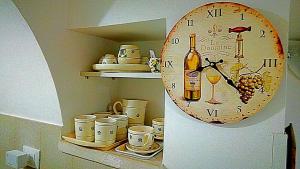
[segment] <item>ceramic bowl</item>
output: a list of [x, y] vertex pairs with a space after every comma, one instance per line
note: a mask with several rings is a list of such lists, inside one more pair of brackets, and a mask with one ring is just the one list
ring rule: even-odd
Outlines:
[[100, 58], [99, 61], [100, 64], [116, 64], [117, 62], [117, 58], [112, 54], [106, 54]]
[[117, 64], [117, 59], [109, 59], [106, 58], [102, 59], [102, 64]]
[[106, 54], [105, 53], [104, 58], [109, 59], [115, 59], [117, 57], [112, 54]]
[[141, 63], [141, 59], [139, 58], [132, 58], [118, 57], [118, 63], [121, 64], [140, 64]]
[[121, 45], [120, 48], [118, 55], [118, 57], [127, 58], [141, 58], [140, 51], [140, 50], [137, 46], [133, 45]]

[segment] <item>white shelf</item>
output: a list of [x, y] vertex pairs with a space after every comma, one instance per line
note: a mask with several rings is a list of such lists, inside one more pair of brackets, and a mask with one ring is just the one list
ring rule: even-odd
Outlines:
[[154, 19], [156, 20], [151, 20], [136, 22], [119, 24], [111, 25], [107, 25], [95, 27], [74, 28], [70, 28], [70, 30], [82, 33], [101, 37], [103, 38], [112, 40], [120, 42], [139, 41], [147, 41], [164, 40], [166, 35], [166, 19]]
[[129, 78], [146, 79], [161, 79], [161, 73], [142, 72], [120, 72], [116, 73], [102, 72], [80, 72], [80, 76], [89, 77], [98, 77], [115, 78]]
[[107, 151], [102, 151], [83, 147], [72, 144], [62, 140], [58, 143], [58, 149], [64, 153], [75, 156], [92, 161], [113, 167], [123, 169], [142, 169], [140, 168], [147, 169], [162, 169], [164, 168], [162, 164], [162, 152], [161, 152], [149, 160], [143, 160], [129, 157], [122, 155], [117, 152], [113, 150]]

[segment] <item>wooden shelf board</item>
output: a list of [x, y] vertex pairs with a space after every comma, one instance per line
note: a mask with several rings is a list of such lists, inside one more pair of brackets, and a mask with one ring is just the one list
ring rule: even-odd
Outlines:
[[101, 37], [103, 38], [112, 40], [120, 42], [139, 41], [147, 41], [164, 40], [166, 35], [166, 20], [167, 19], [164, 18], [160, 19], [150, 20], [137, 22], [118, 24], [93, 27], [74, 28], [70, 28], [70, 30], [82, 33]]
[[142, 72], [120, 72], [116, 73], [104, 72], [80, 72], [80, 76], [89, 77], [101, 77], [118, 78], [133, 78], [150, 79], [160, 79], [161, 77], [161, 73]]
[[72, 144], [63, 140], [61, 140], [58, 144], [58, 149], [64, 153], [75, 156], [85, 159], [117, 168], [139, 169], [141, 168], [146, 169], [161, 169], [163, 168], [162, 163], [162, 152], [161, 152], [154, 157], [149, 160], [144, 160], [128, 157], [118, 153], [113, 150], [107, 151], [102, 151], [88, 148]]

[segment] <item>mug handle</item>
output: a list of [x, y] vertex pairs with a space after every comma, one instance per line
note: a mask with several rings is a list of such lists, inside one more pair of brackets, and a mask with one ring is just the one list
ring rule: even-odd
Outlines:
[[121, 112], [118, 112], [116, 108], [117, 104], [120, 104], [122, 108], [122, 102], [120, 101], [116, 101], [113, 105], [113, 110], [115, 114], [121, 114]]
[[147, 147], [148, 148], [151, 142], [152, 137], [151, 139], [151, 133], [148, 133], [144, 135], [143, 140], [145, 140], [145, 144], [144, 142], [143, 147]]

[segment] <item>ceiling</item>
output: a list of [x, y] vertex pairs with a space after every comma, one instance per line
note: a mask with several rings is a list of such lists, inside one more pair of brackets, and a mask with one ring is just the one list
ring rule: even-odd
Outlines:
[[300, 40], [300, 0], [291, 0], [290, 18], [290, 23], [289, 27], [290, 27], [289, 39], [292, 40]]

